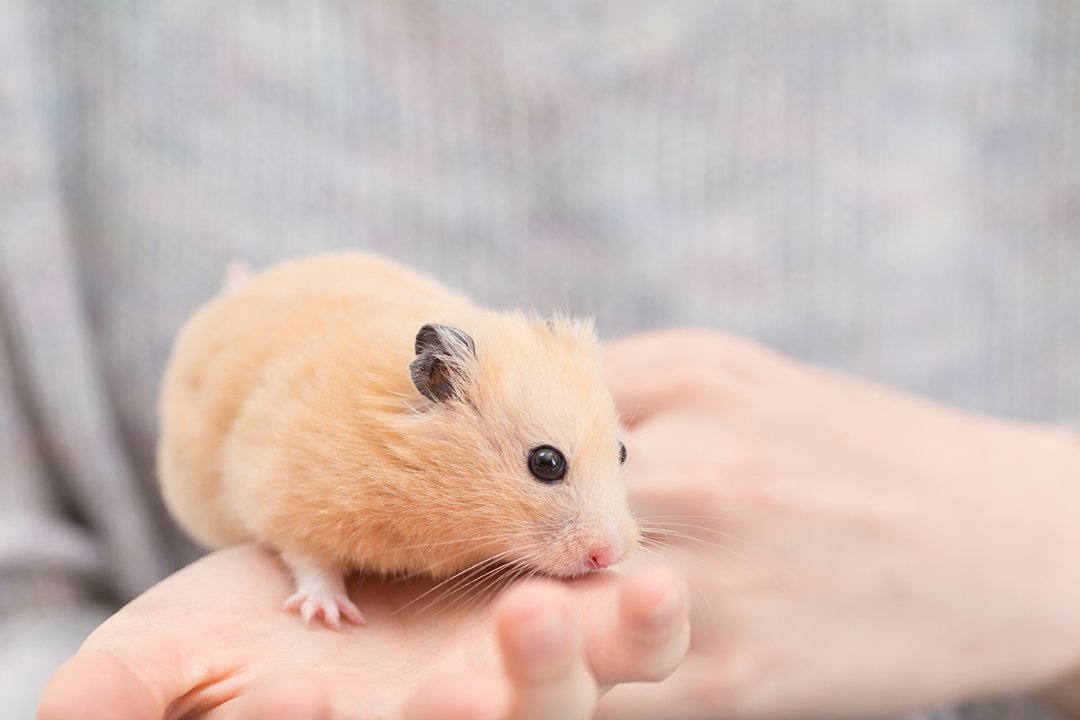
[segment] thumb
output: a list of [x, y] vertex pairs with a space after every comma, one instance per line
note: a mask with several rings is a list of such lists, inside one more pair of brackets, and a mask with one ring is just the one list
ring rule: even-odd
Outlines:
[[62, 665], [49, 682], [42, 696], [37, 713], [37, 720], [158, 720], [163, 717], [165, 710], [164, 694], [153, 690], [147, 682], [116, 656], [104, 651], [81, 651]]

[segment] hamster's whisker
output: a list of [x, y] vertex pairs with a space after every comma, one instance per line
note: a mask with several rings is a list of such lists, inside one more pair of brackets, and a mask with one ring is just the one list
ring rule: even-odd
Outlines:
[[[466, 544], [489, 540], [495, 540], [519, 537], [523, 535], [530, 535], [543, 536], [543, 532], [537, 531], [522, 532], [518, 531], [508, 531], [504, 533], [494, 534], [485, 536], [463, 537], [452, 540], [407, 546], [398, 546], [397, 550], [404, 550], [433, 547], [456, 544]], [[459, 552], [448, 556], [432, 563], [426, 568], [407, 573], [397, 574], [391, 582], [404, 582], [421, 576], [430, 575], [432, 571], [454, 562], [466, 554], [474, 552], [474, 548], [470, 547]], [[477, 565], [489, 562], [491, 558], [480, 561]], [[459, 572], [465, 572], [467, 568]]]
[[504, 532], [486, 535], [467, 537], [460, 537], [450, 540], [439, 541], [427, 543], [422, 543], [410, 545], [396, 546], [395, 550], [410, 550], [415, 549], [439, 547], [448, 545], [474, 543], [478, 541], [493, 540], [508, 538], [516, 536], [521, 533], [511, 531]]
[[[485, 562], [492, 563], [498, 560], [514, 553], [523, 553], [530, 550], [546, 548], [546, 543], [542, 542], [538, 542], [523, 546], [519, 546], [497, 554]], [[495, 569], [503, 568], [507, 567], [507, 565], [495, 563]], [[476, 582], [479, 578], [474, 578], [468, 582], [471, 583]], [[512, 564], [508, 567], [514, 567]]]
[[641, 547], [644, 549], [650, 547], [665, 551], [675, 555], [685, 560], [693, 562], [694, 561], [701, 562], [700, 558], [695, 557], [693, 553], [685, 549], [666, 542], [661, 541], [654, 538], [647, 538], [642, 540]]
[[[459, 601], [463, 597], [467, 604], [470, 593], [476, 592], [480, 588], [484, 588], [484, 581], [493, 578], [497, 579], [500, 574], [506, 570], [506, 565], [499, 563], [495, 563], [485, 567], [484, 572], [471, 578], [459, 580], [458, 584], [448, 588], [444, 587], [444, 592], [437, 596], [417, 612], [425, 612], [440, 603], [446, 603], [456, 596]], [[459, 603], [456, 601], [450, 605], [443, 608], [443, 612], [448, 612], [457, 607]]]
[[[762, 547], [753, 545], [744, 548], [746, 552], [737, 550], [732, 546], [713, 542], [682, 531], [657, 528], [644, 531], [641, 542], [664, 543], [669, 549], [674, 550], [673, 541], [678, 540], [720, 550], [748, 563], [765, 564], [778, 568], [782, 573], [786, 575], [786, 563], [775, 554]], [[733, 540], [737, 539], [733, 536], [727, 536]]]
[[[406, 573], [399, 574], [394, 578], [394, 582], [404, 582], [421, 577], [432, 577], [432, 571], [449, 563], [453, 562], [472, 551], [468, 550], [463, 550], [459, 552], [432, 563], [426, 567], [421, 569]], [[455, 575], [467, 572], [470, 568], [482, 565], [488, 561], [484, 560], [479, 562], [474, 565], [457, 572], [446, 580], [451, 579]]]
[[[736, 537], [727, 529], [723, 529], [728, 523], [721, 519], [712, 518], [712, 523], [693, 522], [693, 518], [679, 518], [673, 516], [669, 518], [659, 517], [638, 519], [639, 526], [656, 529], [681, 528], [696, 530], [730, 538]], [[716, 522], [721, 523], [718, 528]], [[731, 532], [737, 528], [730, 528]]]
[[[397, 609], [393, 614], [401, 612], [415, 605], [426, 598], [433, 595], [427, 604], [417, 610], [418, 614], [425, 612], [449, 595], [454, 593], [459, 586], [467, 580], [468, 576], [463, 577], [455, 577], [441, 581]], [[481, 567], [469, 568], [469, 573], [477, 573], [482, 571]]]
[[[488, 578], [489, 582], [485, 585], [474, 589], [474, 593], [464, 593], [450, 606], [446, 608], [447, 612], [458, 610], [468, 605], [471, 600], [492, 600], [517, 583], [528, 580], [541, 574], [537, 568], [527, 565], [502, 565], [498, 567], [499, 573]], [[539, 548], [546, 547], [542, 543], [535, 546]], [[486, 598], [489, 593], [491, 597]]]
[[655, 538], [642, 538], [642, 547], [656, 547], [685, 559], [700, 559], [686, 548]]
[[[472, 578], [460, 585], [448, 591], [439, 601], [449, 600], [455, 594], [460, 598], [444, 610], [448, 611], [461, 607], [469, 602], [476, 593], [482, 594], [497, 586], [508, 584], [518, 579], [524, 574], [528, 577], [537, 574], [537, 570], [527, 565], [497, 563], [493, 566], [491, 570], [479, 576]], [[519, 547], [510, 552], [524, 552], [532, 550], [542, 550], [548, 546], [543, 541], [528, 545]]]
[[639, 525], [667, 527], [689, 527], [715, 533], [722, 533], [726, 530], [735, 531], [745, 526], [744, 522], [737, 520], [730, 520], [724, 517], [712, 516], [652, 516], [648, 517], [639, 517], [635, 518]]
[[648, 546], [642, 545], [638, 548], [642, 551], [641, 552], [645, 553], [649, 556], [663, 562], [667, 562], [670, 560], [664, 557], [661, 553]]
[[725, 545], [697, 537], [684, 532], [673, 530], [651, 530], [646, 530], [642, 538], [642, 542], [651, 542], [655, 544], [661, 544], [673, 550], [677, 547], [671, 540], [679, 540], [720, 550], [731, 554], [742, 559], [749, 559], [729, 545]]
[[443, 612], [450, 613], [467, 606], [472, 600], [479, 599], [485, 593], [496, 587], [501, 583], [506, 581], [513, 573], [512, 566], [498, 565], [485, 574], [474, 579], [464, 586], [456, 588], [435, 602], [445, 602], [450, 603], [443, 608]]
[[739, 536], [709, 527], [702, 526], [688, 523], [666, 523], [659, 525], [643, 524], [639, 523], [639, 529], [646, 533], [652, 533], [670, 535], [677, 535], [681, 534], [689, 536], [690, 531], [694, 531], [708, 533], [729, 540], [738, 540]]
[[[442, 580], [435, 586], [436, 588], [440, 586], [456, 580], [463, 580], [473, 573], [483, 571], [491, 564], [512, 551], [504, 551], [493, 556], [482, 560], [457, 572]], [[456, 558], [447, 558], [439, 564], [444, 564], [451, 561]]]
[[[507, 531], [509, 532], [487, 536], [467, 537], [459, 538], [448, 543], [469, 543], [474, 545], [480, 541], [490, 539], [497, 540], [501, 539], [518, 538], [524, 535], [530, 535], [542, 538], [546, 537], [544, 533], [539, 531]], [[428, 570], [434, 569], [455, 561], [463, 555], [469, 552], [473, 552], [475, 548], [470, 548], [461, 552], [438, 561], [429, 566]], [[513, 549], [511, 549], [487, 558], [478, 564], [489, 562], [497, 558], [513, 552]], [[543, 544], [542, 541], [528, 546], [529, 548]]]
[[[477, 573], [484, 573], [492, 563], [496, 564], [499, 559], [515, 551], [507, 550], [485, 559], [453, 574], [449, 577], [440, 581], [420, 595], [399, 608], [395, 612], [400, 612], [433, 593], [442, 590], [447, 590], [447, 585], [454, 583], [461, 583], [470, 584], [475, 578], [470, 579], [470, 575]], [[432, 605], [442, 600], [445, 596], [438, 596], [434, 602], [425, 607], [422, 611], [427, 609]], [[456, 592], [460, 587], [451, 586], [450, 592]]]
[[640, 522], [650, 521], [695, 520], [705, 521], [727, 525], [745, 525], [744, 521], [735, 518], [731, 516], [721, 515], [650, 515], [648, 516], [635, 516], [635, 519]]

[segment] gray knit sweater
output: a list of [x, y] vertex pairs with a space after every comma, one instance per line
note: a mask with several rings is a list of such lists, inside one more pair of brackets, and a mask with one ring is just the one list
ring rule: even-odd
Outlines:
[[[623, 0], [189, 1], [0, 0], [0, 717], [26, 718], [43, 679], [106, 613], [193, 556], [162, 511], [153, 479], [156, 390], [172, 338], [185, 316], [216, 289], [229, 258], [260, 265], [292, 255], [342, 247], [370, 248], [416, 266], [494, 306], [530, 306], [596, 316], [605, 337], [645, 327], [697, 324], [750, 335], [793, 354], [984, 412], [1054, 422], [1080, 416], [1080, 6], [1068, 0], [756, 0], [749, 2]], [[999, 705], [984, 717], [1032, 717], [1033, 709]]]

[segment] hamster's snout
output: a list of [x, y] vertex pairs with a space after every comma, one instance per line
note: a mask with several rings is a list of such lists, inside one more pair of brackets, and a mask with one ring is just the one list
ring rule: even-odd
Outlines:
[[557, 577], [576, 577], [611, 567], [623, 561], [637, 549], [639, 542], [639, 528], [627, 505], [615, 501], [604, 501], [604, 507], [596, 508], [601, 503], [593, 503], [586, 505], [572, 514], [559, 526], [552, 527], [554, 543], [545, 549], [543, 556], [533, 561], [541, 569]]
[[636, 546], [636, 530], [624, 527], [612, 522], [609, 527], [600, 533], [595, 535], [583, 544], [584, 548], [572, 564], [569, 574], [573, 575], [586, 573], [611, 567], [626, 558]]

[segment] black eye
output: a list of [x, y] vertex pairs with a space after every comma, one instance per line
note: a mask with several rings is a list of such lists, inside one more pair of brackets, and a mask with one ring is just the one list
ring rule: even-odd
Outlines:
[[564, 478], [567, 470], [566, 459], [560, 451], [550, 446], [544, 445], [531, 450], [528, 460], [529, 469], [536, 478], [545, 482], [556, 482]]
[[619, 461], [620, 465], [625, 463], [627, 456], [627, 451], [625, 446], [621, 441], [619, 444]]

